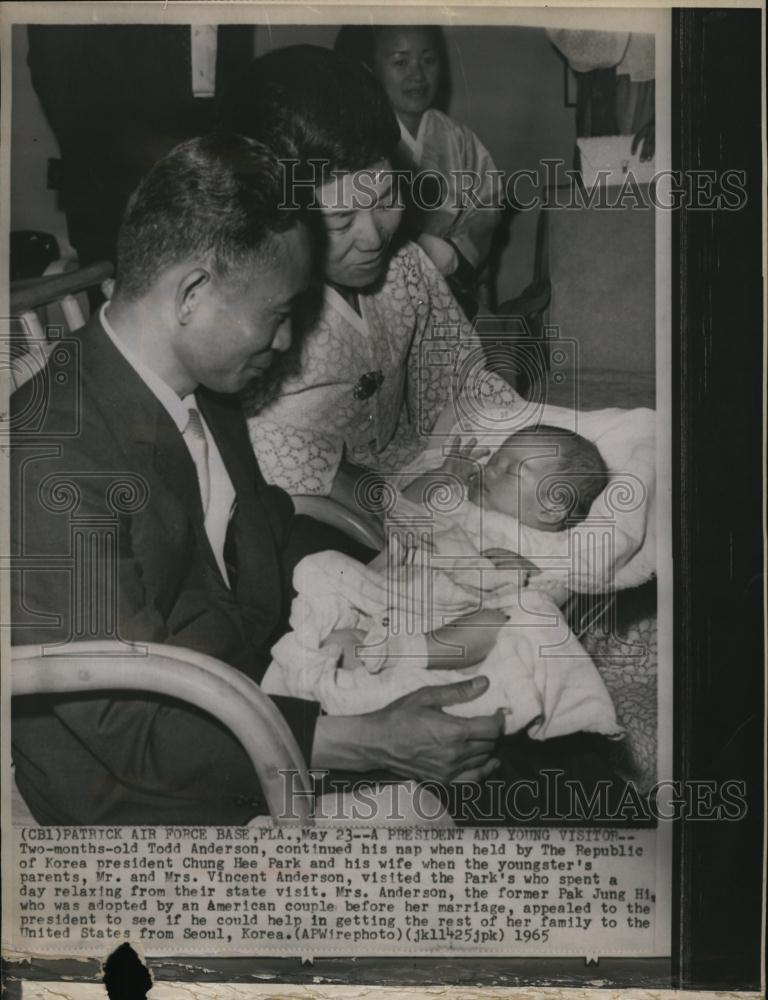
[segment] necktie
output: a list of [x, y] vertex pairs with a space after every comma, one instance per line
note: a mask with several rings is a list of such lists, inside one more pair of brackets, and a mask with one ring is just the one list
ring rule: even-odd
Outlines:
[[189, 418], [183, 435], [196, 466], [203, 510], [204, 514], [207, 514], [210, 500], [210, 474], [208, 460], [208, 445], [201, 417], [197, 409], [193, 406], [188, 406]]
[[229, 584], [230, 588], [233, 592], [237, 590], [238, 570], [238, 561], [237, 546], [235, 534], [235, 522], [237, 514], [237, 501], [235, 501], [231, 510], [226, 533], [225, 539], [223, 556]]

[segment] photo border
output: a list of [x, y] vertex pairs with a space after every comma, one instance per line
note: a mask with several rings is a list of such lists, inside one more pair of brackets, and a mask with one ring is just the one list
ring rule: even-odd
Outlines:
[[[716, 727], [722, 776], [748, 781], [750, 809], [740, 823], [677, 823], [674, 842], [673, 959], [670, 981], [688, 989], [759, 989], [764, 979], [764, 820], [765, 684], [758, 670], [739, 673], [742, 663], [764, 662], [764, 360], [764, 138], [758, 123], [763, 122], [764, 13], [763, 9], [673, 9], [672, 167], [685, 170], [746, 169], [748, 205], [739, 212], [676, 212], [672, 222], [673, 310], [672, 314], [673, 484], [675, 579], [675, 778], [720, 777], [702, 720]], [[597, 967], [572, 959], [477, 959], [486, 968], [482, 977], [467, 971], [468, 959], [390, 959], [319, 959], [307, 970], [294, 959], [208, 959], [199, 963], [214, 974], [194, 975], [194, 981], [244, 982], [270, 975], [277, 982], [311, 985], [320, 976], [324, 984], [435, 985], [531, 985], [588, 986], [598, 978], [603, 986], [660, 987], [658, 959], [603, 959]], [[4, 975], [11, 998], [21, 979], [93, 981], [102, 975], [98, 962], [35, 960], [6, 966]], [[713, 475], [703, 460], [715, 449], [727, 457], [737, 450], [744, 467], [735, 487]], [[198, 959], [189, 956], [174, 962], [150, 961], [156, 981], [191, 977]], [[751, 551], [739, 550], [735, 565], [730, 550], [721, 546], [724, 522], [736, 526], [731, 538], [755, 539]], [[713, 116], [710, 105], [719, 88], [741, 114]], [[409, 976], [387, 974], [394, 963], [409, 967]], [[439, 979], [418, 974], [425, 966], [440, 968]], [[716, 588], [716, 580], [728, 580], [728, 600]], [[4, 51], [3, 85], [9, 81], [10, 61]], [[23, 20], [26, 5], [18, 4], [13, 20]], [[733, 349], [718, 354], [718, 336]], [[332, 17], [341, 21], [347, 8], [337, 7]], [[2, 211], [8, 221], [8, 185]], [[735, 674], [740, 677], [739, 691], [731, 691]], [[742, 118], [755, 123], [747, 135]]]

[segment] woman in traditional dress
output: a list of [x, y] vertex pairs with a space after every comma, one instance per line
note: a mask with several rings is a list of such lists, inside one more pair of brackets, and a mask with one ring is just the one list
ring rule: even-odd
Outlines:
[[485, 370], [483, 350], [440, 272], [417, 244], [397, 239], [402, 210], [392, 159], [401, 136], [397, 121], [380, 83], [360, 65], [324, 48], [297, 46], [275, 51], [255, 61], [224, 102], [221, 118], [226, 126], [282, 149], [286, 160], [286, 196], [299, 202], [309, 189], [323, 226], [322, 287], [317, 308], [308, 316], [270, 390], [255, 386], [244, 398], [252, 442], [265, 477], [293, 494], [328, 495], [355, 509], [355, 488], [371, 470], [395, 473], [417, 454], [448, 401], [475, 412], [487, 403], [513, 405], [516, 393], [501, 379]]
[[[362, 62], [381, 81], [397, 117], [401, 138], [397, 160], [420, 178], [415, 188], [415, 236], [453, 289], [465, 309], [473, 315], [477, 308], [472, 299], [478, 297], [487, 305], [488, 293], [482, 273], [489, 256], [493, 235], [501, 219], [502, 189], [499, 173], [487, 149], [473, 131], [434, 106], [444, 101], [447, 88], [447, 50], [442, 30], [435, 26], [386, 26], [356, 25], [342, 27], [335, 42], [336, 51]], [[441, 178], [437, 185], [428, 182]]]

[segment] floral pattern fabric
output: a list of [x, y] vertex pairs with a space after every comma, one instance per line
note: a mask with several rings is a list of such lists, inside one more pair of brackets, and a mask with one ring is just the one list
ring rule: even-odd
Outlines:
[[[626, 733], [625, 739], [611, 748], [617, 773], [635, 782], [641, 792], [648, 791], [658, 779], [657, 767], [658, 725], [658, 640], [657, 619], [653, 606], [655, 602], [655, 589], [652, 583], [640, 588], [621, 592], [615, 596], [624, 611], [609, 629], [598, 623], [580, 636], [581, 643], [594, 662], [614, 702], [618, 719]], [[653, 594], [649, 602], [649, 590]]]
[[295, 495], [328, 495], [343, 454], [351, 462], [379, 471], [394, 472], [405, 466], [422, 448], [445, 404], [453, 402], [457, 409], [515, 405], [518, 397], [505, 381], [485, 369], [482, 346], [441, 275], [419, 247], [409, 242], [392, 257], [383, 284], [375, 291], [359, 295], [360, 315], [333, 288], [326, 288], [322, 308], [310, 329], [301, 336], [297, 351], [285, 368], [277, 386], [253, 386], [244, 396], [251, 440], [265, 478]]

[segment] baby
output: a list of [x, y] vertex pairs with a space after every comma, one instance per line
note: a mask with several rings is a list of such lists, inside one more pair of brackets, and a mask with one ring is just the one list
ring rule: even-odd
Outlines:
[[[402, 493], [413, 502], [424, 502], [430, 491], [438, 487], [456, 492], [484, 510], [493, 511], [516, 518], [522, 524], [541, 531], [553, 532], [562, 531], [586, 518], [594, 501], [609, 483], [609, 472], [596, 446], [583, 437], [553, 426], [542, 424], [525, 428], [509, 436], [483, 467], [478, 462], [489, 454], [488, 448], [478, 449], [475, 437], [462, 446], [456, 437], [441, 468], [416, 478]], [[539, 572], [534, 564], [507, 549], [484, 549], [482, 554], [500, 568], [518, 568], [532, 574]]]
[[544, 531], [561, 531], [584, 519], [596, 498], [608, 484], [609, 473], [600, 453], [594, 444], [580, 436], [549, 425], [527, 427], [509, 436], [483, 468], [478, 461], [489, 454], [489, 448], [478, 449], [476, 439], [472, 438], [462, 447], [457, 437], [440, 469], [416, 478], [403, 492], [408, 499], [422, 503], [429, 491], [439, 485], [455, 490], [465, 490], [467, 499], [484, 509], [512, 516], [527, 526]]
[[[506, 734], [526, 731], [533, 739], [547, 739], [580, 731], [600, 733], [615, 739], [621, 735], [611, 698], [593, 662], [573, 634], [552, 590], [551, 572], [542, 549], [542, 569], [506, 548], [484, 549], [483, 537], [495, 545], [506, 545], [517, 523], [542, 543], [541, 530], [561, 533], [546, 540], [571, 546], [566, 527], [584, 519], [609, 478], [605, 463], [596, 448], [584, 439], [549, 425], [526, 429], [509, 437], [483, 467], [479, 461], [489, 456], [473, 439], [463, 446], [456, 440], [437, 470], [421, 475], [405, 489], [385, 552], [367, 567], [333, 551], [303, 559], [293, 576], [297, 596], [291, 612], [291, 630], [272, 650], [274, 661], [263, 683], [269, 693], [313, 699], [333, 714], [359, 714], [375, 710], [425, 686], [450, 684], [460, 670], [464, 676], [485, 676], [488, 688], [470, 703], [446, 706], [451, 714], [478, 716], [499, 713]], [[522, 542], [511, 544], [536, 558], [525, 546]]]
[[[596, 446], [583, 437], [549, 425], [527, 427], [509, 436], [483, 467], [479, 462], [489, 454], [488, 448], [478, 448], [475, 437], [462, 446], [458, 438], [454, 439], [447, 457], [438, 469], [418, 477], [402, 491], [408, 500], [423, 504], [434, 489], [451, 490], [459, 501], [465, 498], [484, 510], [505, 514], [534, 529], [550, 532], [563, 531], [587, 517], [594, 501], [609, 483], [609, 472]], [[472, 666], [484, 658], [492, 647], [499, 628], [508, 618], [499, 609], [484, 609], [459, 619], [427, 637], [428, 668], [454, 669]], [[499, 569], [521, 570], [523, 584], [540, 570], [531, 561], [506, 548], [486, 548], [481, 553]], [[327, 638], [325, 645], [338, 645], [343, 652], [341, 665], [352, 668], [366, 665], [358, 654], [365, 633], [353, 630], [339, 630]], [[457, 658], [455, 650], [458, 641], [465, 652]], [[448, 658], [443, 654], [451, 647]]]
[[[457, 676], [485, 676], [489, 687], [474, 701], [445, 708], [452, 714], [473, 716], [502, 711], [505, 733], [525, 732], [533, 739], [547, 739], [582, 731], [621, 736], [612, 700], [596, 667], [569, 626], [562, 604], [574, 593], [602, 593], [603, 566], [611, 561], [614, 531], [595, 529], [587, 515], [595, 511], [606, 528], [611, 508], [601, 494], [621, 461], [609, 432], [600, 435], [600, 451], [586, 439], [561, 428], [554, 412], [549, 424], [526, 428], [505, 438], [494, 455], [463, 437], [442, 452], [444, 438], [435, 438], [421, 460], [423, 473], [415, 463], [389, 517], [389, 545], [371, 564], [364, 565], [333, 551], [303, 559], [293, 576], [297, 595], [291, 613], [291, 630], [272, 650], [274, 660], [262, 684], [269, 693], [314, 699], [333, 714], [359, 714], [375, 710], [425, 686], [450, 684]], [[645, 470], [651, 469], [655, 454], [651, 446], [653, 413], [632, 421], [639, 431], [638, 459]], [[645, 535], [645, 513], [614, 532], [623, 553]], [[598, 421], [584, 414], [584, 426], [626, 430], [626, 419], [603, 413]]]

